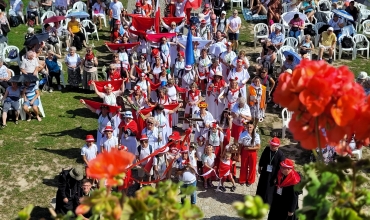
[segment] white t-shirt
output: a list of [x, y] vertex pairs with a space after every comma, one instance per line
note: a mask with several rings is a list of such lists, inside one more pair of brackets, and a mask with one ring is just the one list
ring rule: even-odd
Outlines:
[[115, 19], [120, 20], [121, 18], [121, 12], [123, 8], [123, 6], [121, 2], [119, 1], [118, 0], [115, 4], [115, 2], [111, 2], [109, 7], [112, 11], [112, 17]]
[[0, 78], [8, 78], [9, 75], [8, 74], [7, 70], [8, 68], [4, 65], [3, 64], [0, 68]]
[[73, 67], [73, 65], [77, 67], [76, 65], [81, 62], [80, 56], [77, 53], [72, 56], [69, 54], [68, 53], [65, 59], [65, 61], [68, 65], [68, 66], [72, 65]]
[[200, 146], [199, 144], [196, 150], [196, 153], [198, 161], [202, 161], [202, 155], [204, 155], [204, 153], [205, 145]]
[[[150, 155], [151, 154], [150, 151], [150, 146], [148, 145], [149, 146], [145, 148], [141, 146], [141, 151], [139, 155], [138, 148], [136, 148], [136, 152], [135, 155], [138, 156], [140, 155], [139, 160], [141, 160]], [[146, 165], [150, 158], [149, 157], [147, 161], [144, 161], [140, 164], [142, 165]], [[152, 149], [153, 150], [154, 152], [154, 149]], [[153, 146], [151, 147], [153, 148]]]
[[258, 133], [255, 133], [255, 136], [254, 143], [251, 143], [252, 138], [249, 134], [248, 131], [244, 131], [240, 134], [239, 138], [238, 143], [244, 146], [254, 146], [258, 144], [260, 144], [260, 137]]
[[[104, 130], [106, 126], [110, 125], [110, 126], [114, 127], [114, 125], [112, 125], [112, 119], [113, 117], [111, 113], [109, 113], [109, 118], [108, 115], [104, 117], [103, 116], [101, 113], [100, 115], [101, 111], [99, 108], [97, 111], [96, 109], [96, 113], [99, 115], [98, 122], [98, 129], [100, 133], [104, 134]], [[108, 119], [110, 118], [111, 120]], [[99, 144], [101, 143], [96, 143]]]
[[117, 146], [118, 146], [118, 138], [114, 136], [113, 136], [109, 139], [105, 136], [101, 139], [100, 143], [100, 147], [101, 145], [104, 149], [104, 150], [109, 152], [111, 149]]
[[[156, 155], [153, 159], [153, 167], [156, 166], [157, 166], [158, 171], [159, 175], [159, 178], [163, 179], [164, 177], [165, 179], [165, 175], [163, 178], [163, 175], [167, 167], [166, 162], [166, 157], [164, 155], [157, 157]], [[157, 175], [156, 178], [158, 178]]]
[[197, 167], [197, 161], [195, 157], [196, 151], [194, 150], [192, 151], [190, 151], [189, 154], [189, 159], [190, 163], [193, 167]]
[[[216, 132], [211, 131], [207, 130], [203, 135], [204, 138], [209, 141], [209, 144], [213, 146], [220, 146], [220, 143], [223, 142], [224, 138], [224, 136], [223, 132], [222, 132], [218, 130], [216, 130]], [[208, 133], [209, 135], [211, 137], [208, 137]]]
[[89, 161], [95, 158], [96, 158], [98, 150], [96, 144], [93, 143], [91, 147], [89, 147], [85, 144], [82, 148], [81, 151], [81, 155], [87, 156], [86, 157], [87, 161]]
[[104, 8], [106, 7], [104, 3], [102, 2], [100, 6], [100, 4], [96, 2], [93, 6], [92, 9], [94, 12], [94, 14], [96, 14], [95, 12], [96, 9], [98, 13], [97, 14], [105, 14]]
[[[234, 30], [235, 29], [239, 26], [237, 25], [241, 25], [241, 20], [239, 16], [235, 17], [232, 16], [228, 18], [227, 23], [228, 25], [229, 23], [229, 27]], [[239, 33], [239, 30], [235, 32], [235, 33]], [[229, 33], [232, 33], [230, 32], [232, 31], [228, 30]]]
[[[235, 104], [232, 109], [231, 111], [234, 113], [238, 115], [242, 115], [251, 117], [251, 114], [249, 106], [246, 104], [245, 103], [243, 108], [239, 108], [239, 104]], [[235, 118], [233, 118], [233, 123], [239, 126], [240, 126], [244, 125], [241, 123], [241, 118], [239, 117]]]
[[342, 19], [338, 19], [336, 23], [333, 19], [330, 19], [328, 23], [335, 31], [337, 30], [341, 30], [341, 27], [340, 29], [339, 24], [342, 24], [343, 22], [343, 20]]
[[109, 105], [115, 106], [117, 105], [116, 102], [116, 96], [118, 96], [120, 92], [121, 91], [115, 91], [110, 94], [109, 95], [105, 93], [103, 93], [103, 103]]
[[236, 68], [235, 68], [231, 70], [229, 76], [228, 75], [228, 80], [232, 79], [230, 78], [235, 78], [235, 77], [239, 78], [237, 80], [239, 87], [243, 87], [243, 81], [248, 81], [250, 77], [249, 73], [248, 73], [247, 69], [242, 68], [242, 71], [238, 72], [237, 72]]
[[211, 156], [209, 156], [204, 154], [203, 156], [203, 160], [202, 158], [204, 164], [206, 164], [210, 167], [212, 167], [216, 164], [214, 164], [216, 156], [213, 152]]

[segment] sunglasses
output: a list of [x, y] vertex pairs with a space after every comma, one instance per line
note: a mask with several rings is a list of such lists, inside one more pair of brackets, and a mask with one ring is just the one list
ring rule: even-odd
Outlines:
[[110, 70], [115, 70], [115, 68], [110, 68]]
[[152, 125], [154, 124], [151, 122], [147, 122], [147, 124]]

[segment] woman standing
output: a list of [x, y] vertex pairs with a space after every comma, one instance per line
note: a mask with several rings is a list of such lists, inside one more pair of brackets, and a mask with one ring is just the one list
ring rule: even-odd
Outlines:
[[125, 111], [123, 115], [124, 120], [120, 123], [119, 128], [119, 133], [118, 137], [119, 139], [119, 143], [120, 143], [125, 146], [128, 147], [128, 152], [135, 154], [137, 146], [137, 144], [136, 137], [138, 132], [138, 128], [137, 123], [133, 120], [133, 116], [131, 111]]
[[301, 178], [300, 174], [294, 170], [294, 163], [291, 159], [286, 159], [280, 163], [280, 169], [277, 174], [276, 185], [275, 189], [273, 193], [273, 198], [270, 210], [268, 217], [268, 220], [274, 220], [287, 219], [296, 220], [295, 211], [298, 207], [298, 200], [299, 192], [295, 191], [294, 187], [300, 182]]
[[[151, 72], [150, 64], [146, 59], [146, 54], [141, 54], [138, 61], [137, 66], [141, 71], [143, 73], [146, 75], [147, 74], [150, 72]], [[136, 72], [136, 76], [139, 77], [140, 75], [140, 73]], [[134, 69], [136, 68], [132, 68], [132, 70]]]
[[61, 90], [62, 88], [60, 84], [60, 74], [61, 76], [60, 68], [58, 64], [58, 59], [61, 59], [61, 56], [57, 54], [50, 50], [48, 50], [48, 55], [45, 60], [45, 64], [46, 64], [48, 71], [48, 81], [47, 81], [50, 88], [49, 92], [53, 90], [53, 86], [52, 81], [55, 76], [57, 82], [58, 90]]
[[124, 90], [124, 83], [122, 83], [121, 90], [115, 91], [113, 91], [113, 88], [111, 84], [108, 84], [104, 86], [105, 91], [106, 90], [105, 94], [104, 92], [100, 92], [97, 88], [94, 81], [93, 80], [91, 84], [94, 88], [95, 92], [99, 97], [103, 99], [103, 103], [109, 105], [115, 106], [117, 105], [116, 101], [116, 97], [122, 95]]
[[160, 83], [158, 82], [159, 80], [159, 75], [162, 71], [162, 58], [161, 60], [160, 56], [156, 56], [155, 59], [155, 63], [153, 63], [152, 68], [151, 67], [154, 83]]
[[99, 18], [99, 30], [102, 30], [102, 17], [103, 19], [106, 15], [105, 14], [106, 5], [101, 0], [97, 0], [93, 6], [92, 5], [93, 15], [93, 21], [95, 25], [97, 22], [97, 18]]
[[2, 32], [5, 37], [7, 36], [8, 32], [10, 32], [11, 28], [10, 30], [10, 25], [7, 18], [4, 13], [5, 12], [0, 12], [0, 23]]
[[19, 98], [20, 100], [21, 91], [19, 87], [17, 82], [12, 82], [10, 86], [6, 88], [6, 91], [1, 101], [2, 103], [3, 101], [2, 123], [1, 129], [3, 129], [8, 125], [6, 124], [7, 118], [7, 113], [11, 107], [15, 112], [15, 122], [16, 126], [18, 123], [18, 119], [20, 111], [20, 105]]
[[233, 67], [232, 68], [232, 63], [236, 56], [237, 56], [235, 52], [232, 49], [232, 43], [230, 42], [225, 43], [227, 49], [228, 50], [220, 54], [220, 61], [222, 65], [222, 70], [223, 78], [226, 79], [227, 84], [228, 82], [228, 77], [230, 72]]
[[268, 103], [270, 101], [268, 101], [271, 97], [271, 93], [273, 90], [275, 86], [275, 82], [273, 78], [268, 75], [268, 70], [265, 68], [263, 68], [260, 73], [259, 77], [262, 85], [266, 87], [266, 98]]
[[88, 82], [91, 80], [93, 81], [97, 81], [98, 79], [97, 67], [98, 65], [98, 60], [94, 55], [93, 50], [92, 52], [92, 47], [87, 47], [86, 50], [86, 54], [84, 58], [82, 59], [83, 73], [83, 79], [82, 86], [83, 84], [83, 89], [87, 89], [94, 90], [94, 87], [92, 86], [88, 86]]
[[258, 166], [258, 172], [260, 175], [259, 181], [258, 183], [256, 195], [259, 195], [263, 199], [264, 203], [268, 203], [271, 206], [274, 194], [273, 194], [275, 187], [275, 182], [278, 172], [280, 168], [280, 164], [285, 158], [284, 153], [280, 150], [279, 152], [280, 140], [275, 136], [270, 142], [268, 147], [265, 148], [260, 158]]
[[207, 102], [201, 101], [198, 105], [199, 110], [195, 112], [194, 117], [200, 119], [202, 119], [202, 121], [196, 121], [196, 130], [194, 136], [194, 140], [195, 140], [204, 133], [205, 128], [210, 128], [212, 123], [214, 120], [213, 116], [210, 112], [206, 110], [208, 106]]
[[147, 76], [145, 73], [141, 73], [138, 77], [139, 78], [137, 82], [136, 81], [136, 86], [139, 86], [141, 90], [146, 96], [147, 98], [150, 93], [151, 93], [151, 89], [150, 84], [148, 81]]
[[175, 78], [178, 78], [179, 72], [179, 70], [184, 70], [185, 66], [185, 55], [184, 51], [179, 51], [177, 55], [177, 59], [176, 57], [175, 62], [172, 67], [172, 71]]
[[208, 106], [208, 110], [212, 115], [217, 116], [221, 114], [224, 108], [224, 104], [220, 102], [218, 98], [221, 93], [227, 86], [225, 82], [222, 78], [222, 72], [219, 71], [215, 73], [215, 74], [212, 81], [210, 81], [207, 87], [206, 94], [206, 102], [209, 103]]
[[197, 104], [198, 105], [201, 100], [201, 93], [198, 89], [197, 91], [197, 85], [195, 82], [190, 85], [190, 89], [186, 94], [186, 99], [185, 97], [186, 102], [185, 113], [185, 117], [190, 117], [191, 119], [192, 115], [198, 110]]
[[146, 127], [142, 130], [141, 134], [147, 136], [149, 144], [150, 145], [153, 147], [153, 152], [164, 145], [160, 145], [162, 141], [162, 135], [157, 127], [158, 125], [158, 121], [156, 121], [154, 117], [148, 117], [146, 120]]
[[222, 67], [220, 63], [219, 58], [213, 58], [212, 60], [212, 64], [209, 68], [208, 82], [212, 80], [213, 80], [213, 76], [218, 72], [220, 72], [221, 73], [221, 77], [222, 77]]
[[260, 80], [257, 76], [252, 80], [252, 84], [249, 87], [249, 92], [248, 101], [250, 108], [252, 117], [252, 121], [253, 121], [256, 126], [258, 122], [262, 122], [264, 117], [265, 117], [266, 99], [266, 87], [262, 85], [261, 86]]
[[[175, 80], [173, 79], [169, 79], [167, 83], [167, 95], [169, 100], [169, 104], [174, 104], [178, 103], [178, 93], [175, 84]], [[172, 125], [173, 127], [177, 127], [178, 123], [178, 112], [176, 112], [171, 115], [172, 119]]]
[[244, 131], [240, 135], [238, 140], [241, 158], [241, 166], [240, 170], [239, 183], [243, 186], [245, 182], [248, 187], [255, 182], [256, 172], [257, 156], [257, 152], [260, 147], [260, 136], [255, 131], [255, 127], [252, 122], [243, 121], [244, 127]]
[[246, 98], [246, 94], [241, 91], [238, 85], [237, 78], [238, 77], [233, 77], [235, 78], [230, 78], [229, 81], [230, 82], [229, 87], [222, 92], [219, 97], [220, 99], [224, 99], [225, 97], [225, 104], [227, 108], [231, 110], [237, 102], [238, 100], [238, 98], [242, 97]]
[[215, 166], [216, 164], [216, 166], [220, 165], [218, 164], [222, 155], [224, 151], [224, 134], [223, 132], [219, 130], [218, 124], [215, 122], [213, 122], [207, 132], [204, 133], [203, 136], [208, 141], [207, 145], [213, 147], [213, 151], [216, 156]]
[[[134, 88], [134, 92], [127, 97], [128, 102], [132, 105], [137, 107], [138, 111], [139, 110], [143, 109], [149, 106], [149, 102], [145, 93], [142, 91], [140, 86], [136, 85]], [[138, 114], [137, 110], [133, 109], [132, 110], [134, 120], [137, 120], [138, 118]]]
[[223, 143], [225, 147], [226, 146], [229, 144], [230, 140], [231, 133], [232, 121], [232, 117], [228, 108], [225, 108], [220, 116], [219, 123], [219, 127], [221, 128], [224, 135], [224, 139]]
[[207, 53], [207, 49], [202, 49], [201, 51], [201, 55], [198, 61], [198, 71], [199, 77], [200, 83], [199, 81], [201, 91], [205, 92], [204, 91], [206, 90], [206, 86], [208, 81], [209, 73], [209, 67], [211, 66], [212, 62], [211, 63], [211, 58]]
[[76, 47], [71, 47], [69, 48], [69, 52], [67, 55], [65, 59], [65, 62], [68, 68], [68, 84], [75, 88], [78, 88], [80, 83], [81, 83], [81, 73], [80, 68], [81, 60], [80, 56], [76, 53]]

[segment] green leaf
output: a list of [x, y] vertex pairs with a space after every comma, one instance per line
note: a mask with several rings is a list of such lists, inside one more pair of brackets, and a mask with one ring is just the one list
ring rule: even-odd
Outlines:
[[338, 220], [362, 220], [362, 218], [357, 215], [359, 214], [352, 209], [348, 208], [342, 208], [336, 207], [334, 212], [333, 215], [333, 219]]
[[25, 207], [20, 211], [19, 210], [18, 216], [20, 220], [29, 220], [31, 216], [31, 213], [34, 207], [34, 206], [30, 204], [31, 205], [28, 205]]

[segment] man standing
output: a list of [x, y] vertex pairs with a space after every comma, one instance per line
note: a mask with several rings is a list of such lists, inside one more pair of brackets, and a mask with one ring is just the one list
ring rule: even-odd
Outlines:
[[56, 207], [55, 209], [56, 213], [65, 215], [69, 211], [73, 212], [77, 207], [79, 203], [79, 199], [82, 195], [81, 185], [81, 181], [83, 178], [83, 170], [80, 166], [69, 170], [64, 170], [60, 173], [58, 183], [58, 189], [56, 197]]
[[109, 10], [110, 8], [109, 14], [111, 17], [110, 25], [110, 29], [112, 32], [115, 23], [117, 19], [118, 20], [121, 21], [121, 13], [123, 9], [123, 6], [121, 2], [117, 0], [112, 0], [114, 1], [110, 3]]
[[228, 32], [229, 40], [232, 41], [233, 50], [237, 53], [238, 43], [239, 34], [239, 30], [241, 27], [241, 20], [239, 16], [238, 15], [238, 11], [234, 9], [233, 14], [231, 17], [230, 16], [226, 23], [226, 29]]
[[319, 60], [322, 60], [323, 55], [324, 51], [328, 50], [329, 52], [329, 59], [328, 61], [331, 65], [332, 61], [332, 57], [335, 49], [336, 39], [336, 34], [335, 36], [333, 27], [329, 27], [327, 30], [327, 31], [322, 32], [320, 39], [319, 48]]

